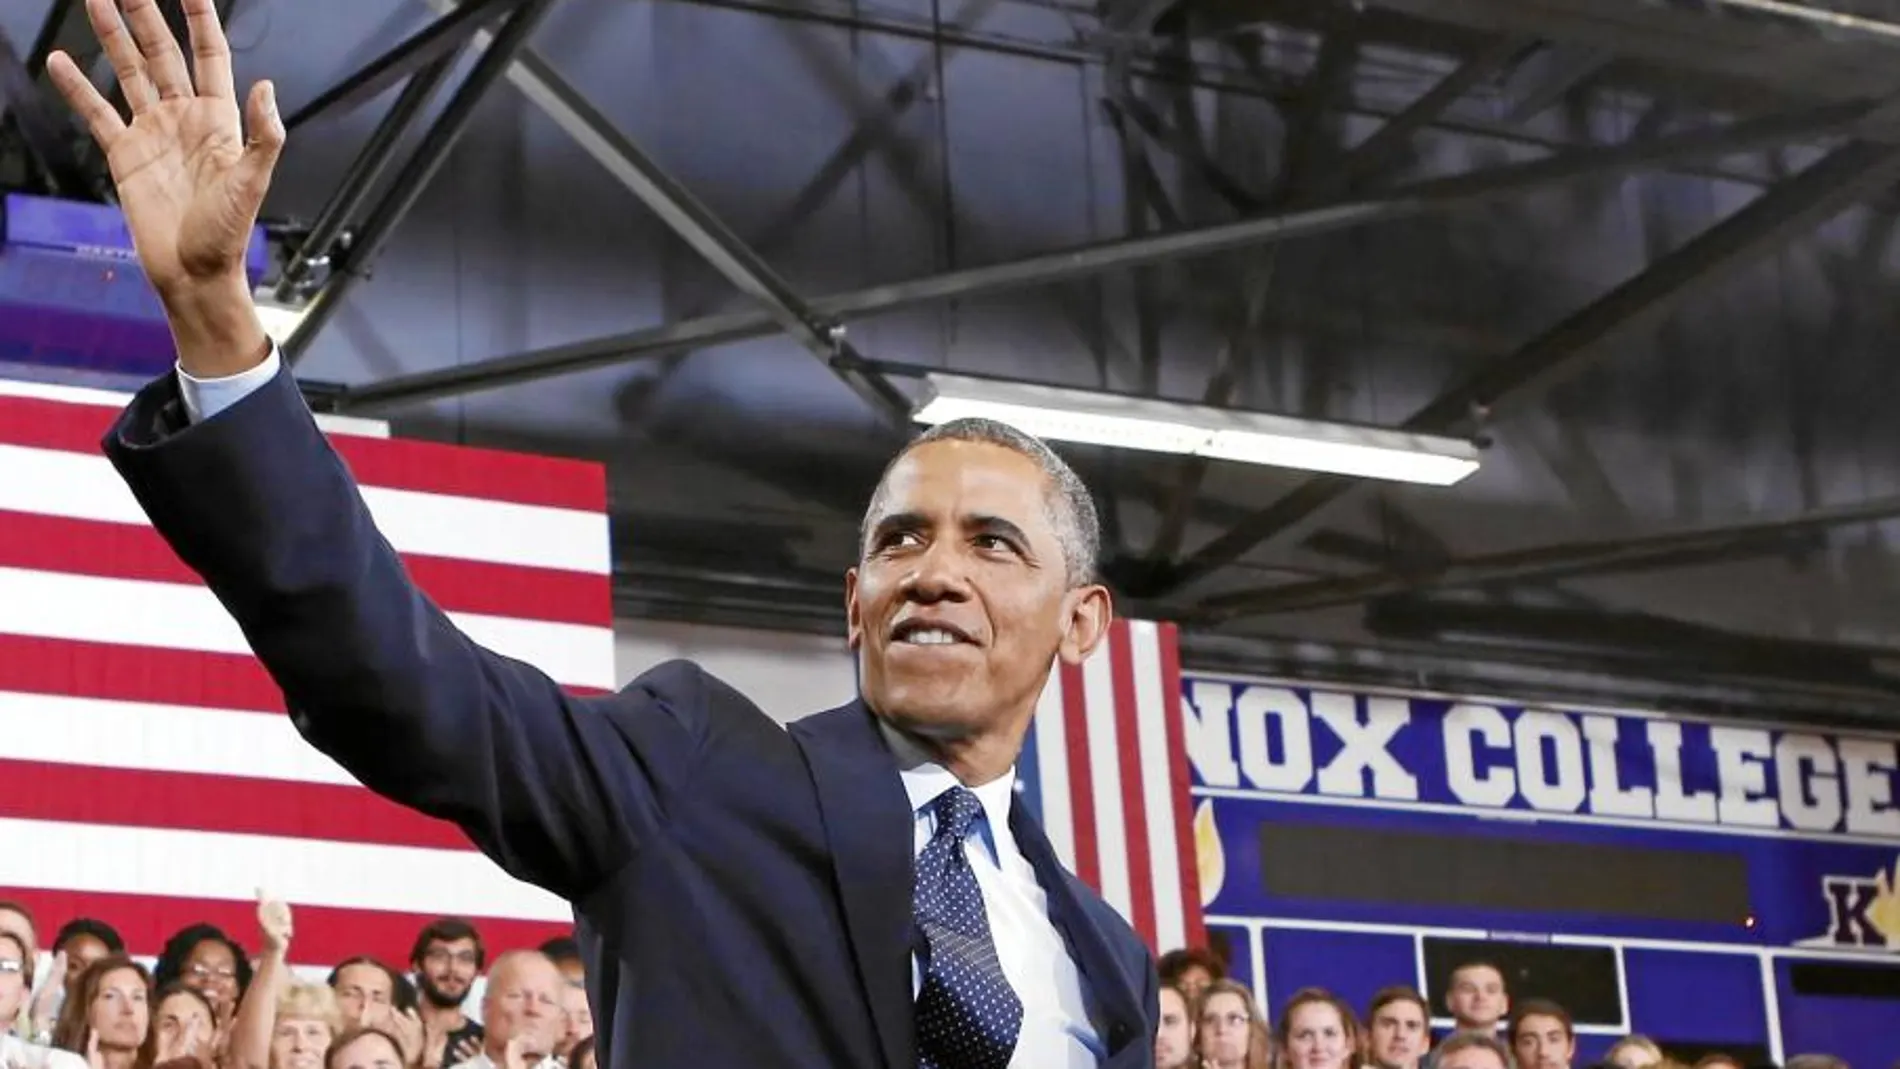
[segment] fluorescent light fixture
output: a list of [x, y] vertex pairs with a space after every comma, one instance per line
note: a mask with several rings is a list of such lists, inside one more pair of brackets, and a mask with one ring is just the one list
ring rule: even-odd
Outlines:
[[1376, 428], [1037, 385], [926, 372], [924, 393], [915, 406], [913, 419], [929, 426], [969, 417], [992, 418], [1044, 439], [1185, 455], [1359, 477], [1444, 486], [1459, 482], [1479, 467], [1477, 447], [1464, 440]]
[[270, 291], [261, 289], [254, 294], [254, 304], [260, 321], [269, 337], [279, 345], [284, 344], [305, 318], [307, 309], [288, 306], [269, 295]]

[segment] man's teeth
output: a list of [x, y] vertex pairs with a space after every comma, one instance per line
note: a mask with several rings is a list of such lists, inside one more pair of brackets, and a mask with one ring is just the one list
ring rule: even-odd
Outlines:
[[937, 629], [921, 629], [907, 633], [904, 638], [905, 643], [921, 645], [933, 645], [954, 644], [960, 640], [955, 635], [947, 630]]

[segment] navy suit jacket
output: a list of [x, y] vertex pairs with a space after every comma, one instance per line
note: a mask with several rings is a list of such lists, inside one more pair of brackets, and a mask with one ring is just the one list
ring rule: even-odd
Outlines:
[[[913, 816], [894, 758], [861, 701], [780, 727], [743, 696], [688, 661], [660, 664], [611, 697], [569, 698], [539, 671], [475, 646], [415, 587], [373, 524], [347, 468], [322, 437], [288, 372], [208, 421], [190, 425], [172, 375], [145, 387], [106, 435], [105, 450], [157, 528], [228, 609], [283, 692], [299, 732], [379, 794], [458, 825], [502, 868], [573, 903], [604, 1066], [710, 1069], [914, 1069], [912, 950]], [[1152, 958], [1123, 919], [1060, 865], [1038, 823], [1018, 804], [1010, 826], [1037, 875], [1083, 977], [1114, 1069], [1150, 1066], [1159, 1006]]]

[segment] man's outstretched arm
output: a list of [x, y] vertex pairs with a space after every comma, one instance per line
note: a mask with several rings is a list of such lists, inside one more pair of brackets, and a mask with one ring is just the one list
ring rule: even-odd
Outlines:
[[272, 352], [248, 294], [244, 264], [249, 239], [286, 135], [269, 82], [252, 87], [240, 116], [228, 46], [211, 0], [184, 0], [191, 63], [153, 0], [87, 2], [88, 14], [131, 113], [122, 117], [63, 51], [48, 56], [47, 71], [104, 152], [143, 269], [167, 311], [183, 376], [201, 380], [263, 379], [215, 415], [193, 422], [179, 376], [168, 375], [143, 390], [107, 435], [106, 450], [160, 532], [228, 608], [286, 695], [302, 732], [371, 787], [397, 800], [458, 823], [511, 872], [573, 898], [621, 863], [658, 826], [666, 793], [696, 763], [705, 711], [695, 672], [654, 673], [655, 684], [618, 702], [612, 715], [563, 695], [541, 672], [477, 647], [413, 586], [394, 552], [377, 533], [346, 468], [324, 440], [286, 371], [258, 372]]

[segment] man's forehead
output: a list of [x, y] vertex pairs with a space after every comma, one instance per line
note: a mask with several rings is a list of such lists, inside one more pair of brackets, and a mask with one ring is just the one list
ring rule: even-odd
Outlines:
[[985, 442], [945, 440], [926, 443], [909, 450], [890, 468], [880, 489], [881, 514], [896, 512], [930, 512], [950, 508], [966, 511], [990, 511], [1019, 521], [1028, 517], [1009, 513], [1038, 512], [1045, 501], [1050, 479], [1033, 460], [1005, 447]]

